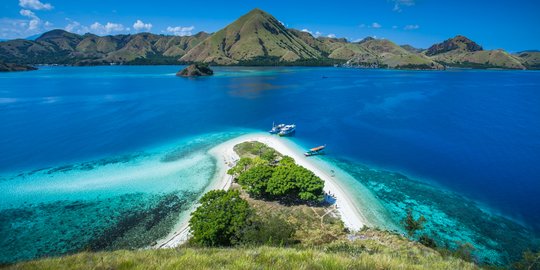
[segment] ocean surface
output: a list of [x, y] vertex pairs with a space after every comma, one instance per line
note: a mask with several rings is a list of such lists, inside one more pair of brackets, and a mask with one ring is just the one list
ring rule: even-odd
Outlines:
[[408, 208], [428, 219], [425, 232], [441, 244], [455, 249], [465, 243], [473, 243], [480, 261], [501, 264], [516, 259], [524, 249], [538, 247], [540, 226], [540, 71], [481, 71], [477, 70], [409, 71], [326, 68], [251, 68], [245, 67], [215, 68], [215, 77], [188, 79], [174, 76], [181, 66], [109, 66], [105, 67], [42, 67], [36, 72], [0, 73], [0, 262], [4, 263], [83, 250], [101, 250], [145, 247], [167, 234], [178, 219], [211, 183], [216, 165], [207, 150], [221, 142], [249, 132], [269, 130], [273, 121], [298, 124], [298, 131], [292, 141], [300, 147], [328, 146], [327, 155], [316, 159], [342, 170], [347, 176], [343, 182], [359, 199], [366, 188], [385, 207], [377, 226], [402, 232], [400, 222]]

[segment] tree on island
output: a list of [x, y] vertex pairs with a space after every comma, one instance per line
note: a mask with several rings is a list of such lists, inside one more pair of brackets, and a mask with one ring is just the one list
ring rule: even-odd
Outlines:
[[215, 190], [207, 193], [199, 200], [200, 205], [192, 214], [189, 223], [191, 231], [193, 236], [191, 240], [194, 243], [206, 246], [229, 246], [235, 244], [240, 241], [243, 232], [251, 223], [255, 213], [246, 200], [241, 198], [238, 191], [231, 191]]
[[[245, 157], [241, 158], [237, 165], [229, 170], [228, 173], [236, 177], [236, 180], [242, 187], [251, 196], [258, 198], [273, 199], [291, 201], [300, 201], [312, 203], [319, 203], [324, 201], [324, 181], [310, 171], [303, 167], [296, 164], [291, 157], [285, 156], [276, 164], [271, 165], [270, 162], [274, 162], [272, 158], [276, 156], [275, 152], [265, 151], [262, 155], [266, 154], [265, 159], [259, 157], [251, 158]], [[258, 148], [254, 151], [259, 152]]]
[[272, 176], [274, 172], [274, 168], [270, 166], [266, 165], [257, 165], [243, 173], [238, 177], [238, 182], [241, 186], [245, 188], [246, 192], [251, 196], [258, 197], [263, 197], [267, 196], [267, 185], [269, 180]]

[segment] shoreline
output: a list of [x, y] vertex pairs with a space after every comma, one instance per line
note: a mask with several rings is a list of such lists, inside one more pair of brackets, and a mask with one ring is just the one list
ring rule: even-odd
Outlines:
[[[283, 155], [292, 157], [298, 165], [302, 166], [311, 171], [325, 182], [324, 191], [334, 196], [334, 203], [346, 228], [353, 231], [357, 231], [369, 225], [368, 220], [359, 208], [355, 206], [354, 201], [344, 188], [340, 186], [337, 180], [332, 173], [320, 167], [313, 161], [313, 157], [305, 157], [302, 151], [294, 147], [293, 143], [284, 138], [273, 136], [262, 132], [260, 133], [251, 133], [234, 138], [218, 145], [208, 151], [211, 156], [216, 159], [216, 164], [217, 168], [210, 185], [208, 186], [203, 194], [211, 190], [228, 190], [232, 183], [233, 177], [227, 174], [227, 170], [233, 166], [238, 161], [239, 157], [234, 150], [234, 146], [243, 142], [252, 141], [257, 141], [265, 144]], [[195, 210], [198, 205], [194, 204], [189, 210], [182, 214], [179, 221], [167, 236], [159, 240], [151, 248], [174, 248], [186, 242], [189, 238], [189, 222], [190, 214]]]

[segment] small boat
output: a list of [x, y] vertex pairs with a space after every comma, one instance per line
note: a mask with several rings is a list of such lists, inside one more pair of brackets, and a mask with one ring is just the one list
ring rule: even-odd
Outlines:
[[285, 125], [278, 134], [278, 135], [283, 137], [284, 136], [289, 136], [293, 135], [296, 129], [296, 125], [294, 124], [290, 125]]
[[269, 132], [271, 134], [278, 134], [285, 126], [285, 124], [281, 124], [275, 125], [275, 123], [273, 123], [272, 128]]
[[312, 148], [307, 152], [303, 154], [307, 157], [309, 157], [310, 156], [324, 154], [324, 150], [326, 147], [326, 145], [322, 145], [324, 146], [320, 146], [313, 148]]

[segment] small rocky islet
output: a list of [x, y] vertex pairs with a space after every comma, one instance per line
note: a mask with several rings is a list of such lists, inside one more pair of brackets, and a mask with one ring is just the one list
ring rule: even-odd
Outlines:
[[210, 68], [208, 64], [204, 64], [196, 63], [190, 65], [176, 73], [176, 76], [183, 77], [193, 77], [210, 76], [214, 74], [213, 70]]

